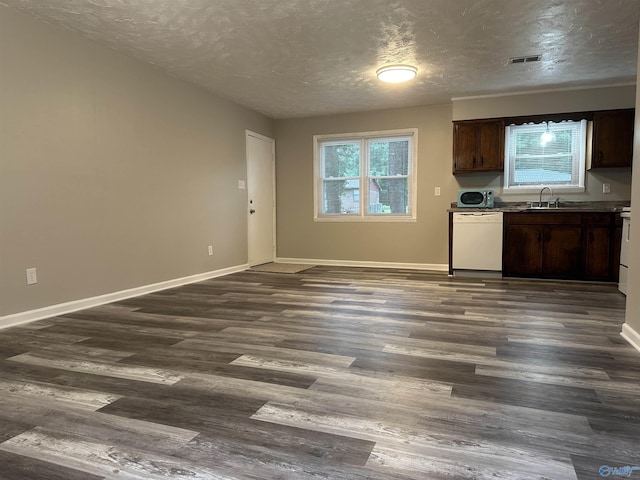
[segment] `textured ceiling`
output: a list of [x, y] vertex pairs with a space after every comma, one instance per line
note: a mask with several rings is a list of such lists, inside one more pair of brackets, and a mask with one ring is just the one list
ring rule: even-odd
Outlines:
[[[68, 0], [0, 0], [4, 4], [31, 12], [63, 27], [79, 31], [98, 41], [276, 119], [440, 103], [455, 97], [543, 89], [635, 82], [640, 0]], [[375, 69], [389, 63], [411, 63], [419, 68], [417, 80], [403, 85], [381, 84], [375, 77]], [[542, 53], [541, 63], [507, 65], [508, 57]]]

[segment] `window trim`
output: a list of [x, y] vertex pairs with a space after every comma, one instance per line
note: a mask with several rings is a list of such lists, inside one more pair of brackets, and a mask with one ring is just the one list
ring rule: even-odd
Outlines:
[[[503, 188], [502, 193], [505, 195], [512, 195], [534, 193], [539, 192], [542, 187], [547, 186], [553, 189], [553, 193], [573, 193], [584, 192], [586, 189], [585, 184], [586, 170], [588, 151], [587, 145], [590, 140], [590, 133], [592, 126], [592, 122], [583, 119], [581, 120], [569, 120], [576, 123], [585, 122], [582, 133], [582, 139], [579, 139], [577, 144], [580, 149], [577, 168], [575, 165], [578, 183], [577, 185], [569, 185], [565, 184], [561, 185], [547, 184], [542, 183], [534, 185], [533, 184], [521, 186], [510, 186], [511, 176], [511, 163], [509, 141], [512, 136], [511, 127], [515, 127], [538, 126], [544, 124], [544, 120], [534, 124], [529, 123], [519, 124], [510, 124], [505, 127], [505, 137], [503, 183]], [[555, 124], [560, 125], [565, 121], [560, 121]]]
[[[412, 128], [402, 129], [332, 134], [313, 135], [313, 186], [314, 222], [417, 222], [417, 174], [418, 128]], [[405, 215], [375, 214], [367, 214], [367, 209], [369, 193], [367, 181], [371, 178], [368, 174], [368, 153], [364, 148], [365, 140], [375, 138], [394, 138], [401, 137], [411, 137], [410, 146], [408, 177], [410, 214]], [[356, 214], [322, 214], [320, 207], [322, 200], [322, 194], [321, 157], [319, 149], [320, 143], [327, 141], [340, 141], [349, 140], [360, 141], [362, 150], [365, 154], [360, 163], [360, 212]]]

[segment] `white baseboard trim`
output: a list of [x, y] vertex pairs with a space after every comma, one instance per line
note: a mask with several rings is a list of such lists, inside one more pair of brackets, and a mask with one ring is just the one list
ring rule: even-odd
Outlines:
[[448, 264], [430, 264], [408, 263], [383, 262], [365, 261], [334, 260], [318, 259], [288, 258], [278, 257], [273, 261], [277, 263], [289, 263], [308, 264], [332, 266], [345, 266], [360, 267], [405, 269], [424, 270], [442, 272], [449, 272]]
[[626, 322], [622, 327], [621, 336], [637, 350], [640, 352], [640, 333], [636, 331]]
[[53, 305], [37, 309], [8, 315], [0, 317], [0, 329], [61, 315], [118, 301], [166, 289], [197, 282], [246, 270], [250, 267], [245, 264], [217, 270], [161, 282], [88, 298]]

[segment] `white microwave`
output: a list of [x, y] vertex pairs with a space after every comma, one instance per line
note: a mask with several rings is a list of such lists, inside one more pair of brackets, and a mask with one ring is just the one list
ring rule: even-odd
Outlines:
[[467, 189], [467, 190], [458, 190], [457, 206], [461, 208], [494, 208], [494, 191], [491, 189]]

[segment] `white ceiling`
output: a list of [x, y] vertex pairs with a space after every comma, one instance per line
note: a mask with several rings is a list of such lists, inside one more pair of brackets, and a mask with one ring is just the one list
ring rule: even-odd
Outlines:
[[[449, 102], [452, 97], [635, 82], [640, 0], [50, 0], [0, 0], [5, 4], [26, 10], [98, 41], [276, 119]], [[395, 85], [381, 84], [375, 77], [375, 69], [389, 63], [411, 63], [419, 68], [419, 77], [409, 84]], [[542, 54], [540, 63], [507, 65], [509, 57]]]

